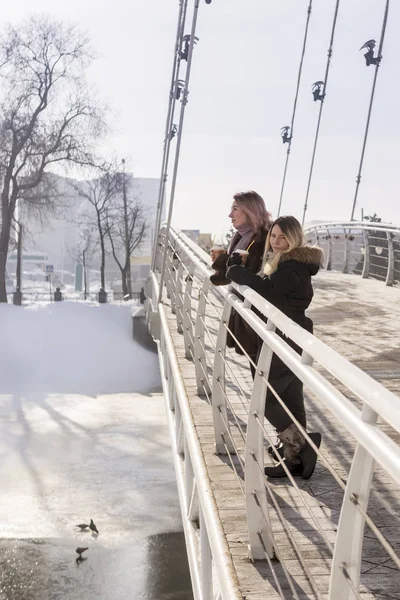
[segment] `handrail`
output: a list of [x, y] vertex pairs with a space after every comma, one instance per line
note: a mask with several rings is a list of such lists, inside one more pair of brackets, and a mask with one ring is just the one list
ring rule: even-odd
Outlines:
[[[248, 287], [231, 283], [232, 287], [239, 291], [258, 311], [273, 322], [276, 327], [305, 351], [315, 360], [367, 404], [400, 433], [400, 405], [398, 397], [339, 354], [316, 337], [305, 330], [295, 323], [274, 306]], [[226, 287], [222, 286], [214, 287], [214, 292], [226, 301], [237, 304], [235, 297], [230, 295]], [[180, 247], [185, 251], [184, 244], [187, 244], [193, 251], [195, 243], [188, 244], [188, 238], [183, 234], [174, 230], [173, 232]], [[240, 311], [247, 322], [249, 317], [253, 321], [253, 313], [247, 309], [235, 306], [236, 310]], [[203, 275], [209, 277], [210, 273], [209, 269], [202, 264], [197, 267]], [[257, 333], [261, 338], [266, 325], [262, 322], [261, 330], [257, 325]], [[199, 255], [204, 261], [204, 255], [209, 256], [199, 248]]]
[[323, 245], [326, 250], [326, 258], [325, 269], [330, 270], [338, 270], [344, 273], [360, 274], [362, 278], [373, 278], [385, 281], [386, 286], [391, 286], [400, 282], [400, 227], [390, 223], [358, 221], [316, 223], [308, 226], [305, 230], [306, 238], [314, 238]]
[[[180, 417], [183, 424], [185, 439], [185, 445], [189, 454], [191, 467], [197, 487], [199, 503], [201, 507], [201, 513], [207, 533], [207, 537], [217, 574], [223, 600], [241, 600], [242, 596], [239, 590], [236, 576], [232, 573], [232, 563], [229, 551], [219, 518], [218, 513], [208, 475], [202, 459], [202, 453], [196, 433], [191, 413], [186, 400], [186, 393], [184, 383], [179, 368], [173, 342], [165, 314], [164, 308], [161, 303], [158, 308], [160, 321], [160, 335], [165, 346], [169, 369], [173, 377], [174, 389], [180, 410]], [[155, 303], [159, 293], [158, 282], [153, 272], [152, 277], [152, 297], [151, 302]], [[188, 552], [191, 569], [196, 570], [194, 552]], [[199, 590], [198, 575], [193, 579], [196, 583], [195, 589], [196, 593], [195, 598], [203, 598]], [[189, 526], [188, 519], [183, 518], [184, 527], [187, 532]], [[185, 506], [186, 518], [189, 512], [188, 506]], [[185, 462], [189, 460], [189, 457], [185, 456]]]
[[[357, 445], [347, 483], [329, 464], [317, 448], [319, 456], [340, 487], [345, 490], [332, 565], [329, 599], [358, 597], [365, 521], [391, 558], [400, 566], [400, 560], [367, 512], [375, 460], [396, 483], [400, 484], [400, 448], [386, 433], [377, 427], [377, 415], [381, 416], [395, 431], [400, 432], [400, 407], [398, 397], [313, 335], [301, 328], [253, 290], [245, 286], [209, 286], [211, 258], [183, 233], [171, 228], [167, 240], [162, 229], [158, 251], [168, 253], [166, 278], [167, 302], [176, 318], [176, 329], [183, 337], [186, 358], [193, 361], [199, 395], [205, 396], [212, 409], [217, 453], [226, 454], [240, 484], [232, 456], [238, 454], [236, 462], [244, 472], [245, 487], [240, 483], [246, 507], [250, 546], [249, 555], [252, 560], [267, 559], [273, 572], [272, 558], [280, 552], [274, 540], [268, 515], [270, 501], [276, 506], [272, 490], [264, 480], [264, 443], [271, 440], [263, 425], [265, 396], [270, 361], [273, 353], [277, 355], [355, 440]], [[247, 435], [240, 430], [245, 446], [245, 463], [240, 455], [233, 435], [231, 422], [241, 428], [227, 394], [226, 383], [230, 376], [230, 365], [225, 355], [229, 320], [233, 308], [258, 335], [263, 344], [256, 372], [250, 408], [247, 400]], [[155, 298], [151, 309], [158, 317], [158, 337], [163, 340], [160, 348], [170, 374], [169, 384], [179, 401], [178, 419], [183, 420], [184, 406], [187, 401], [172, 340], [168, 330], [172, 322], [167, 322], [163, 296], [156, 289], [163, 302], [158, 306]], [[214, 526], [207, 519], [207, 512], [212, 510], [211, 505], [204, 502], [202, 495], [208, 493], [199, 485], [200, 523], [204, 524], [200, 537], [206, 563], [201, 570], [201, 577], [212, 570], [210, 561], [215, 559], [217, 545], [212, 546], [208, 531]], [[362, 401], [362, 411], [326, 377], [326, 372]], [[318, 598], [318, 587], [305, 563], [300, 560]], [[285, 342], [284, 337], [290, 338], [304, 353], [299, 355]], [[285, 409], [312, 445], [311, 438], [289, 411]], [[340, 224], [346, 237], [356, 223]], [[363, 225], [368, 244], [368, 232], [375, 229], [374, 224]], [[282, 566], [292, 590], [291, 576], [282, 562]], [[214, 352], [214, 369], [210, 368], [210, 352]], [[290, 480], [298, 494], [302, 494], [292, 476]], [[195, 461], [194, 447], [188, 450], [191, 460]], [[153, 273], [153, 288], [157, 288], [157, 274]], [[197, 467], [194, 478], [203, 476]], [[324, 533], [316, 523], [316, 528], [324, 538]], [[329, 227], [333, 224], [322, 224], [322, 229]], [[374, 236], [369, 236], [371, 247]], [[283, 402], [272, 389], [278, 401]], [[313, 366], [314, 361], [322, 370]], [[227, 582], [230, 576], [226, 569]], [[225, 592], [220, 596], [225, 600]]]
[[304, 230], [306, 235], [307, 232], [319, 229], [325, 229], [336, 228], [340, 227], [344, 229], [361, 230], [382, 230], [400, 234], [400, 226], [397, 226], [392, 223], [388, 223], [364, 221], [335, 221], [331, 222], [324, 222], [312, 224], [308, 225]]

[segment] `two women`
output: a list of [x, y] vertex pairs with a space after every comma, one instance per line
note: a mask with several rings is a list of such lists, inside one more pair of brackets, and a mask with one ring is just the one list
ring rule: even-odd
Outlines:
[[[227, 252], [222, 253], [213, 261], [212, 268], [217, 272], [209, 278], [214, 285], [226, 285], [230, 283], [230, 279], [226, 276], [227, 262], [230, 256], [239, 251], [244, 251], [248, 253], [246, 259], [246, 269], [252, 273], [256, 273], [260, 270], [265, 247], [265, 243], [271, 220], [263, 199], [254, 191], [246, 191], [235, 194], [229, 217], [236, 232], [232, 239]], [[254, 368], [252, 362], [256, 363], [259, 344], [259, 337], [237, 313], [233, 310], [229, 324], [229, 332], [227, 343], [228, 347], [234, 348], [238, 354], [247, 354], [251, 360], [250, 367], [254, 377]]]
[[[322, 259], [322, 252], [319, 248], [306, 245], [302, 229], [295, 217], [287, 216], [275, 220], [267, 237], [261, 273], [257, 274], [243, 265], [239, 254], [231, 254], [227, 263], [227, 278], [241, 285], [249, 286], [274, 305], [295, 322], [311, 333], [313, 326], [312, 322], [304, 313], [310, 304], [313, 296], [311, 278], [318, 272]], [[270, 446], [269, 453], [273, 456], [275, 452], [279, 453], [291, 473], [300, 474], [307, 480], [314, 471], [317, 455], [275, 396], [268, 390], [266, 401], [265, 417], [276, 428], [281, 444], [274, 451]], [[273, 354], [269, 377], [269, 383], [300, 424], [306, 429], [306, 418], [303, 394], [303, 384], [283, 362], [279, 357]], [[280, 463], [277, 467], [265, 467], [266, 476], [278, 477], [287, 475]], [[309, 436], [318, 448], [321, 442], [321, 434], [312, 432]], [[301, 350], [289, 339], [284, 338], [286, 342], [298, 352]]]

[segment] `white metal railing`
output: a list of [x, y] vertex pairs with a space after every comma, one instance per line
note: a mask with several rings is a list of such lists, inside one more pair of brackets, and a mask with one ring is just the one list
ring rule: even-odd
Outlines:
[[371, 277], [385, 281], [386, 285], [391, 286], [400, 282], [400, 227], [391, 224], [366, 221], [352, 221], [348, 222], [329, 222], [309, 226], [305, 231], [308, 242], [319, 244], [323, 248], [325, 256], [325, 269], [330, 270], [336, 270], [346, 273], [360, 274], [364, 278]]
[[[400, 448], [376, 425], [378, 415], [400, 433], [400, 403], [396, 396], [315, 337], [298, 326], [250, 288], [234, 286], [243, 296], [244, 302], [228, 288], [210, 286], [210, 257], [185, 235], [171, 228], [168, 241], [161, 229], [155, 270], [146, 287], [146, 310], [151, 331], [158, 343], [164, 390], [170, 408], [169, 417], [175, 452], [175, 463], [195, 598], [201, 600], [221, 599], [228, 600], [241, 597], [228, 555], [228, 548], [217, 513], [188, 405], [164, 304], [156, 305], [159, 293], [157, 274], [161, 256], [166, 253], [165, 284], [171, 310], [176, 317], [176, 331], [182, 334], [186, 358], [194, 362], [198, 394], [208, 399], [213, 416], [216, 452], [227, 455], [237, 475], [243, 494], [248, 526], [249, 555], [252, 560], [267, 560], [275, 579], [273, 557], [279, 558], [294, 598], [298, 598], [290, 569], [285, 566], [279, 545], [275, 542], [269, 514], [275, 510], [295, 548], [296, 542], [284, 521], [274, 490], [264, 475], [264, 443], [272, 444], [271, 430], [264, 423], [265, 396], [268, 387], [317, 452], [320, 459], [344, 494], [335, 544], [329, 540], [292, 475], [288, 472], [289, 480], [309, 512], [309, 516], [332, 557], [329, 600], [349, 600], [359, 596], [365, 522], [398, 568], [400, 560], [367, 511], [375, 462], [400, 485]], [[356, 447], [347, 481], [330, 465], [269, 384], [268, 375], [273, 352], [277, 354], [304, 384], [307, 390], [336, 418], [355, 441]], [[226, 345], [229, 319], [232, 309], [236, 310], [263, 341], [250, 399], [237, 379]], [[229, 389], [234, 385], [247, 408], [247, 423], [242, 427], [229, 398]], [[321, 597], [316, 581], [297, 546], [296, 552], [317, 599]], [[361, 410], [328, 379], [330, 375], [362, 402]], [[304, 351], [300, 356], [276, 333], [277, 328]], [[236, 432], [245, 444], [244, 458], [238, 446]], [[268, 320], [267, 324], [252, 310], [253, 306]]]

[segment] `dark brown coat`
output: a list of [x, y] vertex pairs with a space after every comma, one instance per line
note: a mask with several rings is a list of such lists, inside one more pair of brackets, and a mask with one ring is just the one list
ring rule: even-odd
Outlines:
[[[232, 310], [231, 317], [229, 323], [229, 329], [232, 335], [228, 333], [227, 342], [227, 346], [234, 349], [239, 354], [245, 354], [240, 346], [242, 346], [248, 355], [255, 358], [257, 354], [259, 343], [259, 339], [257, 335], [236, 311]], [[261, 267], [267, 233], [267, 231], [255, 234], [249, 245], [249, 254], [246, 263], [246, 268], [254, 273], [258, 273]], [[209, 278], [214, 285], [227, 285], [232, 281], [225, 276], [226, 269], [226, 265], [229, 255], [226, 253], [219, 256], [211, 266], [217, 272]], [[235, 290], [232, 291], [242, 298]]]

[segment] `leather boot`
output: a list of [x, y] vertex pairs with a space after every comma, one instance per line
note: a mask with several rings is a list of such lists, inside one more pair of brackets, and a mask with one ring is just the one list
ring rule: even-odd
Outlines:
[[[302, 475], [303, 479], [309, 479], [313, 473], [316, 465], [317, 459], [317, 454], [307, 441], [304, 447], [299, 454], [303, 467]], [[317, 432], [315, 433], [310, 433], [309, 436], [315, 445], [319, 448], [321, 443], [321, 434]]]
[[[276, 466], [272, 467], [265, 467], [264, 471], [266, 476], [273, 478], [278, 477], [287, 477], [287, 474], [281, 463]], [[281, 461], [284, 463], [291, 474], [296, 475], [302, 475], [303, 471], [303, 466], [301, 463], [297, 464], [292, 463], [285, 458]]]

